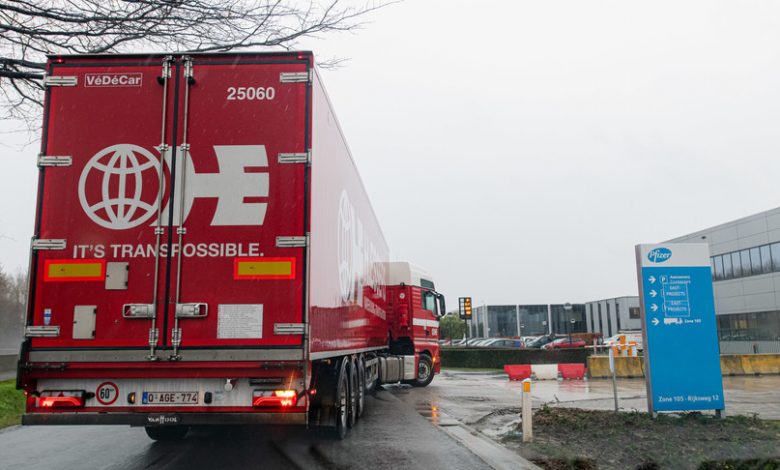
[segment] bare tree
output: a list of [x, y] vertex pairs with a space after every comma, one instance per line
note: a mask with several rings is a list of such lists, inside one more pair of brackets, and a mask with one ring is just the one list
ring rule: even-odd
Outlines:
[[291, 0], [1, 0], [0, 5], [0, 104], [7, 118], [21, 118], [30, 123], [37, 122], [42, 103], [42, 80], [46, 54], [125, 52], [130, 50], [151, 49], [175, 52], [227, 51], [246, 48], [269, 47], [294, 48], [299, 39], [335, 31], [347, 31], [360, 27], [363, 15], [388, 4], [380, 1], [354, 6], [345, 6], [338, 0], [327, 0], [322, 4]]
[[27, 282], [27, 276], [20, 271], [14, 276], [8, 274], [3, 271], [2, 265], [0, 265], [0, 349], [11, 349], [16, 348], [21, 341], [23, 333], [24, 321], [24, 308], [26, 300]]

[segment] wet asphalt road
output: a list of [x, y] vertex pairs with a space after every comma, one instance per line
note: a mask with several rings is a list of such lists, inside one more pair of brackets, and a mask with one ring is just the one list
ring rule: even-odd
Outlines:
[[319, 433], [291, 427], [218, 427], [194, 429], [182, 443], [161, 443], [150, 440], [142, 429], [122, 426], [61, 426], [15, 427], [0, 432], [0, 464], [1, 468], [47, 469], [246, 469], [251, 468], [274, 469], [407, 469], [490, 469], [484, 462], [437, 427], [406, 401], [399, 400], [391, 391], [382, 390], [368, 400], [365, 414], [344, 441], [335, 441]]

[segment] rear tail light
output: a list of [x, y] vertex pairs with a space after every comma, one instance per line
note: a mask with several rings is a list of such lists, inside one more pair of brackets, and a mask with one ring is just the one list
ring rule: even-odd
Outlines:
[[54, 409], [69, 408], [79, 408], [84, 406], [85, 398], [85, 391], [47, 391], [43, 391], [37, 399], [38, 407]]
[[289, 407], [294, 406], [297, 402], [297, 390], [277, 390], [273, 391], [261, 390], [255, 390], [253, 393], [253, 407]]

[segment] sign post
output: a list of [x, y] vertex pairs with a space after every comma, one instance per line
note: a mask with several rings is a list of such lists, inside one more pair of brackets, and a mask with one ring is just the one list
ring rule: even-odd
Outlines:
[[659, 245], [645, 244], [635, 246], [643, 330], [645, 374], [647, 391], [648, 411], [653, 414], [662, 411], [715, 410], [719, 413], [724, 409], [722, 378], [717, 334], [709, 251], [708, 245], [703, 243], [671, 243]]
[[616, 382], [615, 355], [615, 348], [610, 346], [609, 353], [609, 365], [612, 378], [614, 405], [615, 412], [619, 412], [619, 407], [618, 394]]
[[469, 331], [470, 327], [470, 323], [472, 318], [472, 301], [471, 297], [459, 297], [459, 315], [460, 319], [465, 321], [466, 325], [467, 337], [471, 336]]

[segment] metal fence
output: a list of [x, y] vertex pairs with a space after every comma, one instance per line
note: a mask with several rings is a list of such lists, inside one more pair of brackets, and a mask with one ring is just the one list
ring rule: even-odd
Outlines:
[[780, 341], [774, 340], [776, 341], [720, 341], [720, 354], [760, 354], [773, 353], [780, 354]]

